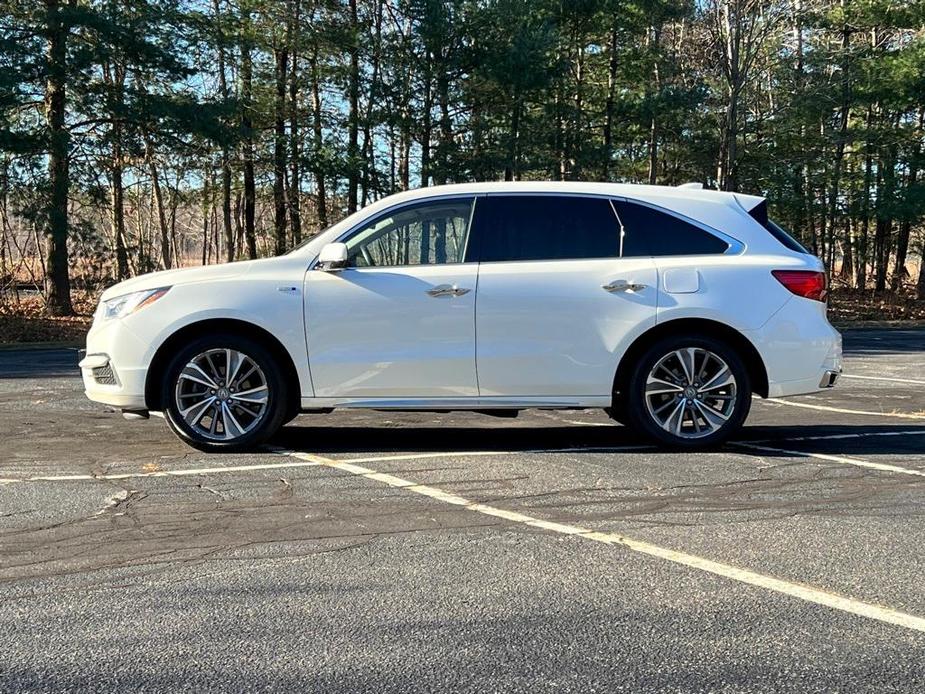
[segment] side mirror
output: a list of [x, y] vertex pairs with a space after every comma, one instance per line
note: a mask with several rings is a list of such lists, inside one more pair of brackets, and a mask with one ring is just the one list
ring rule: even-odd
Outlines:
[[334, 271], [342, 269], [347, 266], [348, 258], [348, 250], [346, 244], [336, 242], [327, 244], [321, 249], [316, 267], [321, 270], [328, 271]]

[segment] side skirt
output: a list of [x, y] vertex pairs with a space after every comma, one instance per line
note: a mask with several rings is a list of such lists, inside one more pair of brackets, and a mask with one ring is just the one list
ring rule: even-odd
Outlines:
[[561, 409], [607, 408], [612, 405], [610, 396], [580, 396], [568, 397], [557, 396], [553, 397], [496, 397], [460, 398], [301, 398], [301, 410], [328, 410], [332, 408], [425, 411], [486, 410]]

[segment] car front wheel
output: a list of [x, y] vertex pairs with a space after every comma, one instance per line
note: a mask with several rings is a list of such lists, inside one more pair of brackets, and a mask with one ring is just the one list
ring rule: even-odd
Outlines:
[[166, 370], [163, 385], [163, 397], [165, 416], [172, 430], [184, 441], [204, 451], [229, 451], [250, 448], [272, 436], [282, 424], [287, 411], [285, 386], [278, 367], [270, 353], [260, 344], [242, 336], [231, 334], [221, 334], [194, 339], [176, 354]]
[[632, 374], [627, 392], [627, 415], [632, 424], [662, 445], [689, 450], [708, 448], [724, 442], [740, 428], [746, 419], [751, 403], [751, 386], [747, 369], [738, 354], [724, 342], [707, 336], [674, 336], [660, 341], [647, 350]]

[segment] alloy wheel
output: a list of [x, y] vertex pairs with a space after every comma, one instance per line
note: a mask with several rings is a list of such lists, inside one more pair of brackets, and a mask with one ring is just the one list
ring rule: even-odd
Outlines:
[[267, 415], [270, 390], [266, 376], [255, 360], [240, 351], [226, 348], [208, 350], [194, 356], [181, 370], [176, 380], [175, 391], [177, 411], [184, 421], [197, 435], [212, 441], [233, 441], [254, 430]]
[[650, 416], [660, 427], [673, 436], [689, 439], [706, 437], [720, 430], [729, 420], [736, 406], [737, 383], [734, 374], [726, 362], [714, 352], [701, 347], [686, 347], [671, 351], [655, 363], [647, 376], [645, 390], [645, 402]]

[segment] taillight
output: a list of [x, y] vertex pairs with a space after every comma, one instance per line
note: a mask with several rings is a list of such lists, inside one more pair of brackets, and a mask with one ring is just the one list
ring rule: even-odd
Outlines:
[[797, 270], [772, 270], [772, 275], [791, 292], [799, 296], [813, 300], [824, 302], [827, 296], [827, 281], [825, 272]]

